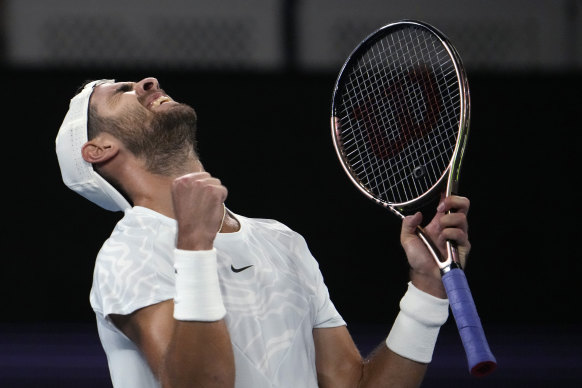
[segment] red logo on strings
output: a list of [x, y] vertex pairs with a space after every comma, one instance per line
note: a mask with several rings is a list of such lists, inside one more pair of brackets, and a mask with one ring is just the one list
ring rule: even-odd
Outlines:
[[[374, 96], [369, 97], [363, 104], [354, 108], [353, 115], [357, 120], [362, 122], [365, 129], [367, 138], [373, 152], [380, 159], [391, 158], [398, 154], [404, 149], [415, 141], [425, 136], [432, 131], [437, 123], [442, 106], [442, 100], [435, 76], [427, 66], [412, 69], [403, 77], [392, 83], [380, 91], [376, 98], [382, 100], [388, 99], [390, 105], [374, 101]], [[386, 128], [386, 124], [380, 121], [388, 116], [381, 111], [385, 109], [390, 109], [392, 114], [396, 118], [397, 128]], [[424, 111], [420, 110], [423, 105], [425, 107]]]

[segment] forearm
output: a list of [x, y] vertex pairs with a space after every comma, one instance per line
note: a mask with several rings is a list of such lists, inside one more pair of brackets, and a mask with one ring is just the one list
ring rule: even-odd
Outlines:
[[424, 378], [428, 363], [432, 360], [432, 355], [440, 327], [448, 318], [448, 301], [425, 293], [410, 285], [400, 304], [401, 310], [393, 325], [388, 338], [366, 360], [362, 359], [345, 326], [340, 327], [314, 330], [314, 335], [319, 386], [323, 388], [408, 387], [418, 387]]
[[400, 302], [400, 311], [386, 340], [364, 364], [364, 371], [360, 387], [377, 387], [382, 386], [415, 387], [420, 385], [424, 377], [428, 364], [432, 359], [432, 355], [441, 326], [448, 318], [448, 300], [437, 298], [418, 289], [411, 283], [407, 292]]
[[428, 364], [414, 361], [396, 354], [383, 343], [363, 362], [361, 378], [358, 388], [375, 387], [419, 387], [424, 379]]
[[235, 374], [234, 359], [230, 338], [224, 320], [212, 322], [182, 321], [176, 320], [173, 335], [166, 354], [161, 375], [162, 387], [167, 388], [198, 387], [233, 387]]
[[234, 383], [234, 358], [229, 334], [224, 319], [226, 312], [222, 299], [217, 273], [215, 250], [201, 251], [186, 251], [176, 249], [175, 253], [176, 291], [173, 316], [175, 321], [173, 333], [164, 362], [163, 379], [166, 387], [232, 387]]
[[[418, 387], [423, 380], [428, 364], [417, 362], [401, 356], [389, 349], [385, 343], [380, 344], [366, 359], [362, 359], [353, 342], [348, 340], [348, 334], [340, 336], [324, 332], [316, 334], [316, 344], [332, 341], [334, 346], [327, 345], [325, 350], [318, 355], [318, 383], [320, 388], [361, 388], [372, 387], [376, 388], [401, 387]], [[335, 328], [327, 331], [336, 331]]]

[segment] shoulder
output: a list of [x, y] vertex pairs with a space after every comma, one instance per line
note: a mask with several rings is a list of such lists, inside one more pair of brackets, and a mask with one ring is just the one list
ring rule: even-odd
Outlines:
[[125, 212], [123, 217], [117, 224], [112, 235], [130, 230], [133, 232], [149, 233], [156, 232], [160, 227], [171, 228], [176, 228], [176, 221], [152, 210], [143, 207], [139, 207], [135, 207], [130, 209]]
[[305, 239], [301, 234], [285, 224], [276, 220], [270, 219], [258, 218], [248, 219], [248, 218], [243, 221], [248, 229], [248, 232], [253, 234], [252, 240], [261, 240], [264, 248], [274, 253], [273, 257], [279, 256], [284, 253], [282, 256], [291, 259], [288, 263], [296, 267], [303, 267], [303, 271], [307, 271], [313, 273], [318, 271], [318, 264], [311, 252]]
[[170, 256], [174, 243], [176, 228], [176, 221], [145, 208], [140, 208], [136, 207], [127, 211], [122, 219], [118, 222], [110, 236], [104, 243], [97, 257], [98, 265], [102, 262], [115, 262], [118, 264], [127, 263], [133, 261], [146, 262], [153, 257], [157, 257], [165, 254]]
[[173, 280], [172, 254], [175, 235], [175, 228], [169, 220], [152, 212], [134, 208], [126, 212], [100, 250], [95, 264], [91, 297], [93, 307], [106, 315], [110, 313], [124, 314], [150, 303], [159, 301], [171, 296]]
[[165, 239], [172, 238], [175, 233], [176, 227], [175, 221], [167, 217], [145, 208], [136, 207], [126, 211], [123, 218], [117, 223], [110, 236], [104, 243], [100, 252], [99, 256], [111, 249], [119, 250], [120, 249], [132, 251], [131, 250], [147, 248]]
[[249, 228], [252, 232], [270, 236], [274, 238], [278, 238], [289, 243], [298, 242], [302, 243], [305, 241], [302, 235], [285, 224], [279, 221], [273, 219], [259, 218], [248, 218], [242, 217]]

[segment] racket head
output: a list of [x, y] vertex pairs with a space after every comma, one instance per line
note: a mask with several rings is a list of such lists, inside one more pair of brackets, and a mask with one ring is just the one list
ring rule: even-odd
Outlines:
[[439, 30], [424, 22], [412, 20], [403, 20], [382, 27], [366, 37], [351, 53], [341, 68], [333, 90], [331, 123], [334, 148], [346, 173], [359, 190], [372, 200], [402, 216], [401, 212], [415, 210], [434, 197], [434, 193], [445, 184], [447, 194], [455, 193], [469, 126], [470, 99], [466, 74], [457, 50]]

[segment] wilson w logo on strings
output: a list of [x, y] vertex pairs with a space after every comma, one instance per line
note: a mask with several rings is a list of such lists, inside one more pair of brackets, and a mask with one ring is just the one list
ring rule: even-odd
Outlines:
[[406, 147], [430, 133], [438, 124], [442, 108], [442, 98], [434, 72], [426, 66], [420, 66], [412, 69], [402, 77], [393, 80], [370, 95], [358, 105], [353, 108], [352, 117], [357, 120], [364, 129], [369, 147], [376, 157], [382, 159], [391, 158], [402, 152]]

